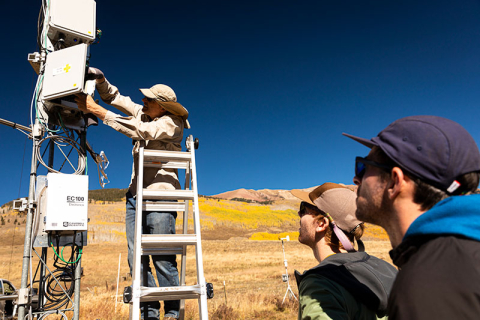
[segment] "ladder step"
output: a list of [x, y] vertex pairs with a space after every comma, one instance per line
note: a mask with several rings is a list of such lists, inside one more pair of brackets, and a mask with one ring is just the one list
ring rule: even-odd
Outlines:
[[164, 201], [158, 202], [144, 201], [143, 204], [143, 211], [156, 211], [165, 212], [163, 211], [172, 212], [184, 212], [186, 209], [186, 203], [184, 202], [174, 202]]
[[194, 285], [192, 286], [186, 286], [164, 287], [140, 287], [141, 291], [140, 296], [140, 301], [143, 302], [153, 301], [168, 300], [194, 299], [198, 299], [202, 294], [205, 295], [207, 291], [199, 285]]
[[152, 162], [159, 161], [177, 161], [186, 162], [191, 160], [191, 153], [189, 152], [175, 151], [155, 150], [149, 149], [144, 149], [144, 162], [147, 161], [154, 161]]
[[145, 149], [144, 152], [144, 167], [166, 168], [175, 169], [188, 169], [190, 165], [191, 157], [191, 152], [172, 151], [156, 150]]
[[193, 190], [180, 190], [182, 189], [174, 190], [159, 190], [143, 189], [143, 199], [146, 200], [194, 200], [194, 194]]
[[147, 235], [141, 235], [141, 241], [142, 249], [146, 250], [147, 249], [154, 249], [170, 247], [177, 247], [180, 245], [197, 245], [198, 238], [196, 234], [151, 234]]
[[183, 248], [181, 247], [168, 247], [166, 248], [142, 248], [142, 250], [141, 254], [144, 255], [179, 255], [183, 254]]
[[189, 164], [185, 162], [173, 161], [150, 161], [152, 162], [145, 161], [144, 163], [144, 167], [156, 168], [175, 169], [185, 169], [189, 168]]

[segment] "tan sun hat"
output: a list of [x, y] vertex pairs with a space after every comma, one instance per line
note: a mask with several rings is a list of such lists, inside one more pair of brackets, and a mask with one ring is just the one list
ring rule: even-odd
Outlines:
[[175, 115], [182, 117], [186, 128], [190, 130], [190, 125], [187, 119], [189, 114], [187, 109], [179, 103], [177, 102], [177, 98], [175, 93], [172, 88], [166, 85], [161, 84], [157, 84], [148, 89], [139, 89], [146, 98], [154, 99], [162, 107], [169, 112]]
[[172, 101], [176, 102], [177, 98], [175, 93], [172, 88], [166, 85], [162, 84], [157, 84], [148, 89], [139, 89], [147, 98], [156, 99], [163, 101]]
[[290, 192], [299, 199], [308, 203], [314, 205], [322, 211], [331, 215], [331, 216], [340, 229], [350, 232], [363, 222], [359, 220], [355, 216], [356, 208], [356, 193], [348, 187], [334, 183], [325, 183], [310, 192], [295, 189]]

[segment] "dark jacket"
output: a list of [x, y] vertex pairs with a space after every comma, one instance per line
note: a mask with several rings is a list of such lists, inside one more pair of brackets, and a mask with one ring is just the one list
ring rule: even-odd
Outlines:
[[400, 269], [389, 299], [388, 317], [393, 320], [402, 319], [408, 320], [423, 319], [480, 319], [480, 194], [469, 196], [454, 196], [441, 201], [414, 221], [409, 228], [401, 244], [390, 252], [393, 261]]
[[296, 271], [295, 276], [298, 284], [300, 301], [299, 319], [374, 319], [385, 316], [389, 291], [394, 281], [397, 272], [396, 268], [386, 262], [364, 252], [357, 252], [353, 253], [340, 253], [329, 256], [317, 266], [301, 274]]

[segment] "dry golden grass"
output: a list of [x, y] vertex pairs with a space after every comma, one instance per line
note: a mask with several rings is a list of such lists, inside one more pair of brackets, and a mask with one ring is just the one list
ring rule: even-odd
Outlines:
[[[203, 209], [201, 215], [213, 223], [206, 228], [202, 228], [204, 267], [206, 281], [214, 284], [215, 297], [208, 301], [208, 310], [210, 319], [291, 319], [297, 317], [297, 303], [289, 299], [282, 305], [282, 300], [286, 291], [286, 285], [280, 276], [285, 272], [281, 242], [276, 239], [287, 234], [292, 235], [298, 232], [298, 217], [290, 213], [295, 209], [289, 204], [276, 205], [275, 224], [263, 219], [254, 228], [249, 219], [244, 223], [239, 223], [243, 216], [262, 214], [268, 217], [269, 209], [254, 207], [250, 208], [243, 203], [211, 200], [220, 204], [219, 207], [238, 211], [232, 217], [219, 211]], [[84, 272], [81, 282], [81, 294], [80, 319], [128, 319], [128, 305], [121, 303], [121, 297], [115, 302], [117, 275], [120, 255], [120, 274], [119, 295], [123, 293], [123, 288], [131, 284], [131, 280], [128, 276], [127, 251], [124, 222], [124, 203], [103, 204], [89, 204], [89, 243], [84, 249], [82, 264]], [[24, 225], [13, 227], [14, 214], [8, 213], [11, 222], [0, 227], [0, 278], [8, 278], [19, 288], [23, 250]], [[294, 240], [292, 236], [292, 241], [284, 243], [292, 289], [297, 294], [297, 290], [293, 274], [294, 268], [302, 272], [318, 264], [310, 249]], [[365, 237], [368, 252], [389, 262], [388, 253], [390, 246], [384, 231], [378, 227], [369, 226]], [[193, 248], [189, 248], [187, 253], [186, 284], [196, 284], [195, 257]], [[198, 319], [198, 306], [196, 301], [186, 301], [186, 319]], [[272, 236], [273, 241], [257, 241], [247, 240], [250, 236], [265, 232], [264, 237]], [[182, 219], [177, 220], [177, 229], [181, 228]], [[50, 262], [53, 254], [49, 249]], [[217, 222], [215, 214], [221, 217]], [[214, 203], [206, 202], [213, 207]]]

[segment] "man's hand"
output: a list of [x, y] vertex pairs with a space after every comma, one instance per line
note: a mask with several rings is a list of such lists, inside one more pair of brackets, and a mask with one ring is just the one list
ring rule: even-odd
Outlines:
[[85, 113], [92, 113], [103, 121], [105, 117], [107, 110], [102, 107], [96, 103], [90, 95], [82, 94], [84, 93], [78, 93], [80, 94], [76, 94], [76, 96], [75, 100], [77, 104], [79, 109]]
[[105, 78], [103, 72], [97, 68], [89, 67], [87, 71], [86, 80], [96, 80], [96, 83], [101, 83], [105, 81]]

